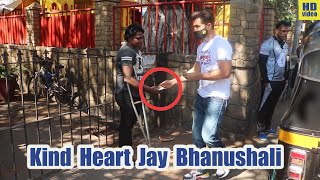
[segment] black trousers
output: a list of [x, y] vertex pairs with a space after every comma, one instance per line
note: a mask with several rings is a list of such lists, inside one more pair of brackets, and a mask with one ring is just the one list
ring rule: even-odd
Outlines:
[[[269, 130], [270, 130], [271, 122], [274, 111], [277, 103], [285, 86], [286, 81], [271, 81], [270, 83], [272, 90], [262, 107], [258, 112], [258, 116], [257, 129], [258, 133], [261, 132], [265, 132]], [[263, 83], [261, 81], [261, 97], [260, 104], [258, 108], [260, 108], [262, 99], [264, 94], [265, 88]]]
[[[124, 91], [120, 93], [115, 95], [115, 99], [117, 103], [120, 107], [121, 117], [120, 121], [119, 134], [119, 147], [126, 146], [124, 145], [132, 146], [132, 129], [137, 120], [136, 116], [133, 109], [130, 99], [128, 91]], [[139, 105], [135, 105], [137, 109], [138, 113], [140, 113], [142, 109], [141, 104], [137, 104]], [[133, 97], [133, 99], [136, 103], [136, 101], [140, 101], [140, 97]]]

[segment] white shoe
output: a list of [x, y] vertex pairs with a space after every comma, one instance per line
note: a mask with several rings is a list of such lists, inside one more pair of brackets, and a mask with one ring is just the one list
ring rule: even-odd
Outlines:
[[202, 170], [193, 170], [188, 173], [184, 175], [183, 179], [186, 180], [191, 180], [204, 179], [208, 179], [210, 177], [209, 172], [205, 172]]
[[218, 176], [219, 179], [224, 178], [229, 174], [230, 170], [231, 169], [217, 169], [216, 174], [215, 174], [217, 178]]

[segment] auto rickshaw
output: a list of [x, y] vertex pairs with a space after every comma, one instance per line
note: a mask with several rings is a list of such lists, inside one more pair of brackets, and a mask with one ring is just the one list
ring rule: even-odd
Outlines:
[[280, 170], [272, 170], [269, 177], [273, 180], [320, 180], [320, 28], [315, 28], [310, 34], [305, 37], [300, 58], [301, 56], [300, 64], [296, 81], [292, 100], [287, 111], [281, 121], [278, 139], [279, 139], [278, 143], [284, 145], [284, 168]]

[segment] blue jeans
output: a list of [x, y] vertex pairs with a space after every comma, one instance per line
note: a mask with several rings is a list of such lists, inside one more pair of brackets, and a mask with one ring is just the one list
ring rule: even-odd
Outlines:
[[198, 94], [195, 101], [193, 119], [192, 131], [193, 141], [197, 148], [201, 148], [206, 147], [206, 144], [209, 148], [216, 147], [226, 147], [221, 140], [219, 134], [219, 129], [227, 104], [227, 100], [219, 98], [211, 97], [207, 98], [203, 98]]

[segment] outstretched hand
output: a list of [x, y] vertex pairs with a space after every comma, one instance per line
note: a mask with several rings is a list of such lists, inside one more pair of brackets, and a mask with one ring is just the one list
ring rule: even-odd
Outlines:
[[171, 88], [174, 84], [175, 86], [175, 82], [173, 78], [172, 80], [166, 80], [159, 84], [159, 87], [161, 87], [165, 89]]
[[198, 74], [196, 73], [188, 73], [188, 71], [187, 70], [183, 70], [182, 73], [184, 78], [185, 78], [190, 81], [198, 80]]
[[159, 87], [157, 86], [154, 86], [150, 87], [151, 88], [147, 91], [152, 94], [156, 94], [160, 93]]

